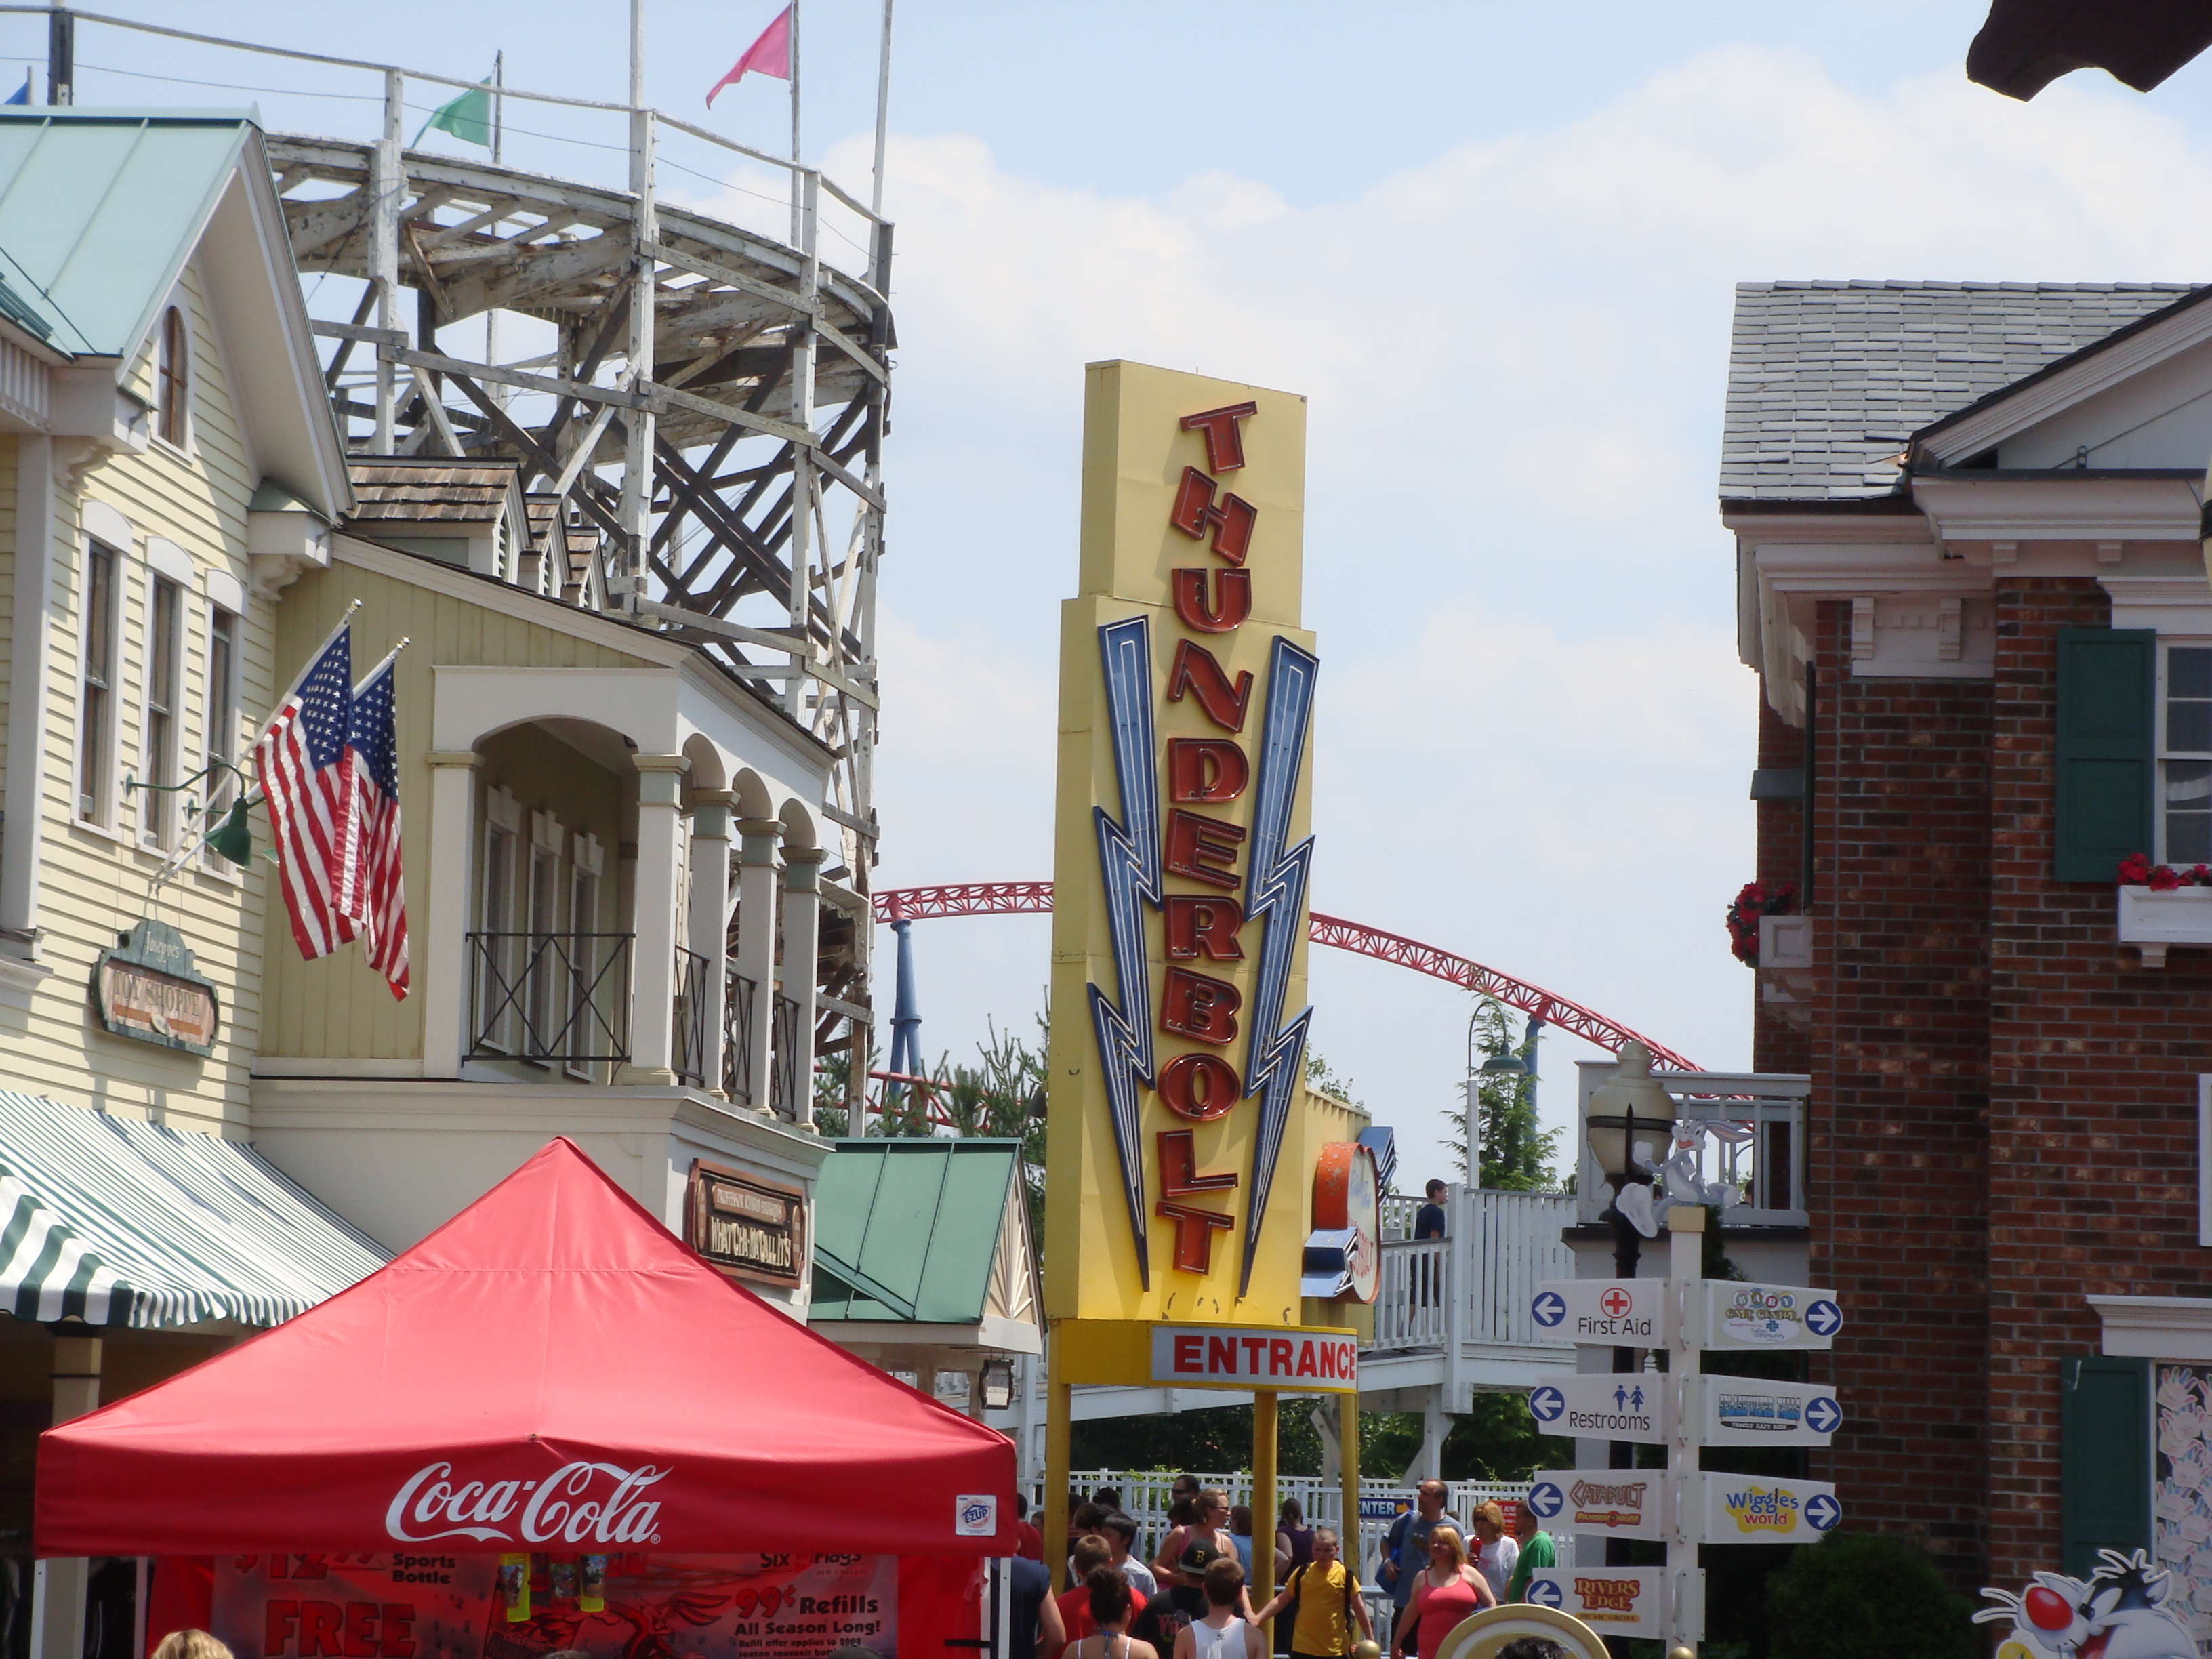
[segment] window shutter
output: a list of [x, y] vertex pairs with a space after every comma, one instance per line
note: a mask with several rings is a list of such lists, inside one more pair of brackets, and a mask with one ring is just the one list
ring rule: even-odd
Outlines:
[[2057, 640], [2054, 877], [2060, 881], [2113, 882], [2118, 862], [2131, 853], [2152, 854], [2154, 845], [2156, 634], [2154, 629], [2061, 629]]
[[2152, 1550], [2149, 1361], [2143, 1358], [2094, 1356], [2061, 1358], [2062, 1572], [2085, 1578], [2096, 1570], [2100, 1548]]

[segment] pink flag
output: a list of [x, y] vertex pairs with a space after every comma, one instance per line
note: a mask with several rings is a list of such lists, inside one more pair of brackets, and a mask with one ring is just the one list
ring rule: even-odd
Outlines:
[[740, 80], [746, 73], [757, 71], [775, 78], [791, 79], [790, 29], [792, 12], [788, 6], [769, 26], [708, 94], [706, 102], [709, 109], [720, 90]]

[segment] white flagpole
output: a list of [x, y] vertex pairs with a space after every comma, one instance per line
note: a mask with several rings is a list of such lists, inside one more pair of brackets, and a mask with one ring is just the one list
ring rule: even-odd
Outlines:
[[875, 125], [872, 210], [879, 216], [883, 209], [886, 144], [888, 96], [891, 53], [893, 0], [884, 0]]
[[791, 0], [788, 36], [790, 78], [789, 88], [791, 121], [791, 158], [793, 161], [790, 245], [796, 249], [802, 241], [803, 188], [799, 171], [801, 155], [800, 52], [800, 0]]

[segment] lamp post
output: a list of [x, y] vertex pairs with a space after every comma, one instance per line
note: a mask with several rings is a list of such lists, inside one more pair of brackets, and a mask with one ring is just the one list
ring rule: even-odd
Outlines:
[[1471, 1018], [1468, 1034], [1467, 1076], [1463, 1085], [1465, 1131], [1468, 1151], [1468, 1187], [1473, 1190], [1480, 1188], [1481, 1121], [1481, 1090], [1486, 1084], [1498, 1079], [1510, 1079], [1516, 1084], [1533, 1075], [1531, 1066], [1510, 1048], [1503, 1049], [1478, 1061], [1476, 1054], [1477, 1035], [1475, 1021]]
[[[1618, 1204], [1622, 1189], [1632, 1182], [1647, 1181], [1666, 1157], [1675, 1109], [1674, 1100], [1650, 1074], [1650, 1054], [1644, 1044], [1632, 1038], [1620, 1050], [1614, 1078], [1592, 1093], [1583, 1126], [1588, 1146], [1613, 1195], [1601, 1218], [1613, 1229], [1615, 1277], [1631, 1279], [1638, 1275], [1642, 1237]], [[1608, 1468], [1633, 1468], [1633, 1444], [1615, 1441], [1609, 1445]], [[1633, 1372], [1637, 1368], [1637, 1349], [1616, 1346], [1612, 1356], [1615, 1373]], [[1626, 1565], [1627, 1546], [1625, 1540], [1607, 1540], [1607, 1565]]]

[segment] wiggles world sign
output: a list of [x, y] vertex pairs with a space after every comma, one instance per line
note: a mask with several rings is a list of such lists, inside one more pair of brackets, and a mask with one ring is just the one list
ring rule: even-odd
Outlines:
[[1300, 617], [1305, 406], [1299, 397], [1121, 362], [1087, 370], [1079, 593], [1063, 611], [1046, 1266], [1048, 1311], [1054, 1319], [1296, 1321], [1307, 1191], [1321, 1140], [1297, 1113], [1304, 1073], [1311, 731], [1318, 663]]

